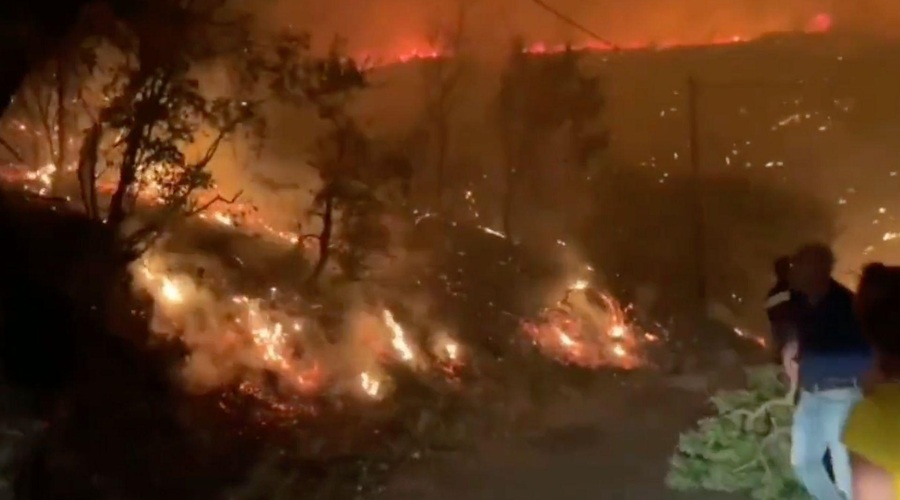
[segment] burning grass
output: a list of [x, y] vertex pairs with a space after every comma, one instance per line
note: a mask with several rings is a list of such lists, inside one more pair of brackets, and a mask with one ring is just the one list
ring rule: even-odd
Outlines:
[[336, 498], [378, 490], [387, 474], [402, 463], [435, 453], [472, 447], [485, 438], [522, 433], [541, 425], [541, 409], [564, 389], [587, 383], [600, 371], [652, 368], [652, 349], [666, 340], [662, 331], [646, 332], [632, 321], [630, 309], [600, 287], [587, 266], [577, 265], [576, 279], [552, 266], [536, 274], [523, 249], [479, 227], [444, 227], [445, 237], [452, 241], [443, 256], [429, 255], [429, 269], [366, 284], [334, 284], [316, 292], [301, 285], [302, 268], [288, 272], [283, 259], [303, 260], [298, 248], [276, 238], [247, 238], [246, 229], [206, 218], [183, 227], [192, 237], [178, 242], [176, 234], [159, 242], [130, 267], [133, 291], [149, 299], [148, 324], [152, 344], [175, 346], [176, 377], [185, 393], [179, 406], [188, 409], [180, 424], [188, 435], [205, 435], [208, 456], [228, 456], [247, 444], [253, 452], [229, 473], [250, 476], [234, 490], [238, 498], [278, 498], [279, 491], [332, 491]]

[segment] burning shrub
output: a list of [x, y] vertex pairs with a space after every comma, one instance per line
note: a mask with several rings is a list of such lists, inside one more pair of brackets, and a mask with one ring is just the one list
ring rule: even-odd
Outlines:
[[613, 297], [591, 287], [587, 281], [578, 280], [567, 289], [563, 298], [555, 306], [545, 309], [536, 321], [523, 323], [524, 330], [541, 352], [562, 363], [590, 369], [609, 367], [629, 369], [639, 366], [642, 362], [639, 350], [643, 342], [656, 341], [657, 337], [649, 333], [639, 336], [635, 326], [627, 323], [626, 312]]

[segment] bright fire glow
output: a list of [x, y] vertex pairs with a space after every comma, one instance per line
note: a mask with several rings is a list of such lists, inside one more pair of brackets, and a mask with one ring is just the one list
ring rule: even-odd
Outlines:
[[415, 361], [415, 355], [413, 350], [407, 341], [405, 332], [401, 325], [396, 321], [391, 311], [385, 309], [383, 312], [383, 320], [391, 332], [391, 345], [402, 361], [409, 363]]
[[162, 277], [162, 284], [161, 293], [163, 298], [168, 302], [174, 304], [180, 304], [184, 302], [184, 296], [182, 292], [174, 282], [167, 277]]
[[553, 307], [549, 308], [535, 321], [527, 321], [522, 325], [525, 332], [543, 353], [563, 363], [588, 368], [597, 368], [607, 366], [626, 368], [634, 368], [643, 363], [639, 354], [641, 344], [647, 337], [635, 335], [627, 322], [625, 311], [614, 298], [593, 288], [588, 280], [580, 279], [573, 282], [567, 287], [563, 299]]
[[[660, 50], [695, 47], [725, 45], [749, 42], [772, 33], [758, 33], [754, 35], [731, 35], [719, 36], [700, 42], [688, 42], [672, 40], [619, 42], [616, 46], [596, 40], [592, 40], [569, 44], [561, 43], [533, 42], [525, 46], [523, 52], [536, 55], [555, 54], [567, 51], [609, 53], [613, 52], [632, 51]], [[440, 50], [423, 42], [422, 46], [398, 52], [380, 59], [373, 59], [364, 54], [357, 57], [362, 61], [368, 61], [367, 66], [371, 68], [408, 63], [413, 61], [430, 60], [454, 56], [451, 52]], [[804, 30], [808, 34], [828, 33], [833, 27], [833, 17], [828, 13], [822, 12], [809, 19]]]
[[361, 387], [365, 393], [367, 395], [373, 399], [379, 399], [383, 396], [381, 395], [382, 383], [378, 379], [368, 372], [363, 372], [360, 376], [360, 383]]

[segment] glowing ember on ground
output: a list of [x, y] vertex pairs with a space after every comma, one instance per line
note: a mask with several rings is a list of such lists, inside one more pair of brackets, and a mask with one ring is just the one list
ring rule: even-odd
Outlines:
[[448, 343], [445, 347], [445, 351], [447, 356], [449, 360], [454, 361], [458, 359], [459, 348], [458, 344], [452, 343]]
[[[303, 331], [300, 321], [266, 309], [261, 301], [241, 294], [227, 298], [224, 303], [211, 306], [208, 301], [215, 295], [190, 279], [189, 275], [169, 273], [163, 257], [155, 251], [149, 251], [135, 266], [135, 285], [153, 296], [157, 305], [156, 318], [163, 318], [168, 329], [186, 336], [185, 341], [188, 348], [208, 349], [208, 343], [214, 340], [197, 328], [221, 329], [216, 335], [214, 352], [223, 359], [215, 360], [193, 356], [186, 361], [186, 373], [202, 373], [200, 386], [215, 385], [216, 378], [209, 379], [209, 370], [214, 370], [215, 363], [230, 366], [241, 366], [248, 372], [263, 370], [275, 374], [300, 394], [311, 394], [320, 390], [324, 374], [316, 360], [304, 360], [291, 346], [290, 335]], [[285, 321], [275, 319], [284, 316]]]
[[765, 338], [749, 334], [740, 328], [734, 326], [733, 330], [738, 337], [745, 338], [754, 341], [762, 347], [766, 347], [767, 344]]
[[536, 321], [528, 321], [523, 324], [523, 329], [531, 338], [533, 343], [545, 354], [563, 363], [588, 368], [613, 367], [634, 368], [642, 364], [639, 353], [641, 340], [645, 339], [634, 334], [626, 321], [625, 310], [610, 296], [592, 288], [587, 280], [576, 280], [566, 290], [564, 296], [555, 307], [548, 308]]
[[168, 277], [162, 277], [162, 284], [161, 293], [165, 300], [174, 304], [179, 304], [184, 302], [184, 297], [180, 289]]
[[436, 357], [442, 361], [450, 363], [455, 363], [461, 360], [461, 345], [454, 339], [444, 332], [435, 335], [433, 343], [433, 352]]
[[[132, 268], [137, 288], [148, 293], [155, 299], [154, 330], [161, 335], [181, 338], [192, 355], [186, 358], [183, 372], [188, 385], [199, 391], [216, 390], [237, 382], [241, 392], [266, 402], [288, 417], [295, 403], [300, 404], [298, 411], [308, 414], [310, 400], [293, 401], [294, 396], [304, 397], [322, 394], [325, 389], [336, 395], [343, 395], [348, 388], [355, 393], [360, 387], [368, 398], [381, 399], [387, 397], [389, 380], [375, 365], [379, 360], [357, 355], [361, 352], [371, 352], [371, 348], [360, 344], [366, 338], [350, 336], [340, 345], [311, 346], [302, 319], [281, 311], [274, 300], [288, 293], [271, 286], [265, 299], [239, 294], [225, 296], [206, 288], [190, 274], [174, 272], [166, 254], [151, 248]], [[457, 383], [463, 360], [464, 347], [448, 333], [441, 331], [431, 337], [434, 358], [419, 355], [413, 342], [390, 310], [381, 308], [373, 317], [384, 329], [381, 334], [391, 358], [412, 365], [423, 374], [434, 368], [445, 374], [447, 381]], [[217, 377], [218, 366], [239, 379]], [[279, 381], [278, 390], [269, 387], [274, 379]]]
[[376, 378], [368, 372], [363, 372], [360, 376], [360, 385], [364, 392], [370, 397], [374, 399], [380, 399], [382, 396], [381, 391], [382, 387], [382, 383]]
[[504, 240], [507, 236], [502, 232], [488, 227], [483, 226], [479, 228], [486, 233], [500, 238], [504, 238]]
[[586, 280], [577, 280], [570, 288], [570, 290], [581, 291], [587, 289], [589, 286], [589, 282]]
[[40, 195], [45, 196], [49, 194], [53, 188], [54, 177], [57, 171], [57, 167], [51, 163], [32, 171], [27, 171], [21, 174], [17, 180], [15, 175], [5, 172], [4, 177], [13, 182], [20, 181], [26, 190], [31, 191]]
[[577, 343], [563, 331], [557, 328], [556, 328], [561, 344], [567, 348], [571, 348], [577, 346]]
[[611, 327], [610, 332], [610, 337], [616, 339], [624, 339], [627, 331], [625, 326], [620, 324], [616, 324]]
[[212, 217], [216, 221], [224, 225], [230, 226], [234, 226], [234, 222], [232, 218], [227, 215], [220, 213], [214, 213]]

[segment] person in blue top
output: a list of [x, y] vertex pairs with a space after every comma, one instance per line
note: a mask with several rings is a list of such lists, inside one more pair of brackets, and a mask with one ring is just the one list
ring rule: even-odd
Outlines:
[[[802, 247], [792, 259], [792, 285], [797, 293], [796, 326], [797, 334], [795, 347], [798, 363], [799, 402], [795, 413], [792, 431], [792, 454], [791, 461], [797, 476], [812, 496], [818, 500], [848, 500], [852, 494], [852, 479], [850, 457], [841, 439], [844, 425], [853, 407], [862, 397], [861, 385], [863, 377], [873, 366], [873, 352], [864, 338], [854, 313], [852, 292], [832, 278], [835, 258], [830, 248], [824, 245], [813, 244]], [[823, 455], [829, 451], [835, 480], [830, 478], [823, 461]]]

